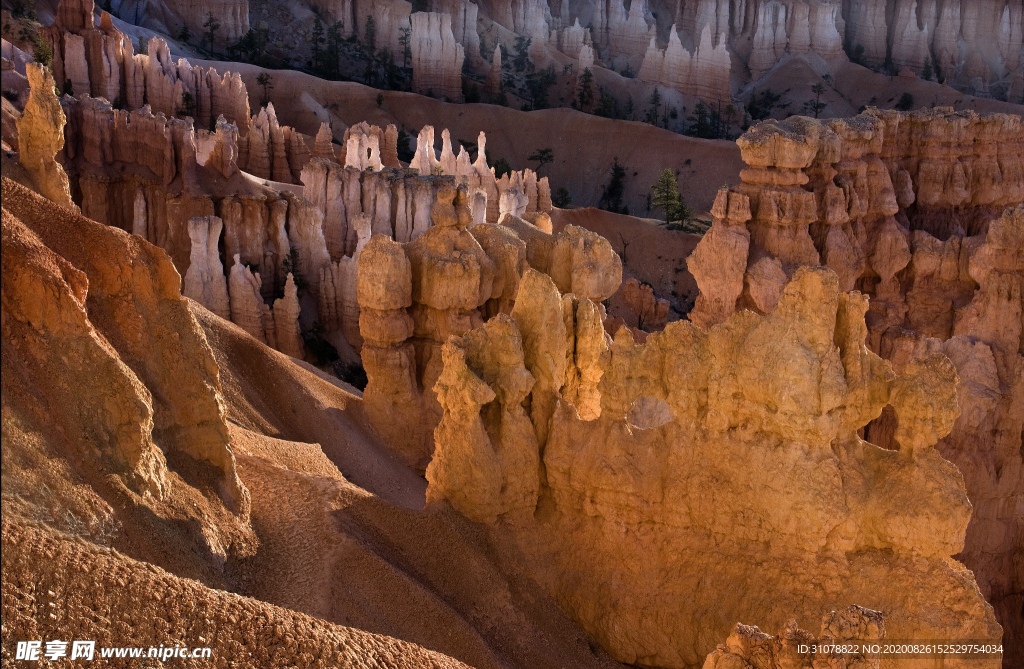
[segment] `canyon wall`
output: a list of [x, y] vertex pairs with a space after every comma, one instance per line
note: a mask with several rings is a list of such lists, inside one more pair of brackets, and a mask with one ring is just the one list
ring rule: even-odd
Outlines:
[[[713, 101], [729, 98], [730, 92], [759, 79], [781, 62], [793, 57], [804, 57], [819, 74], [826, 74], [849, 58], [873, 68], [891, 67], [895, 72], [904, 68], [974, 94], [991, 96], [1015, 102], [1024, 102], [1024, 8], [1011, 0], [981, 0], [977, 2], [912, 0], [854, 2], [849, 0], [596, 0], [571, 4], [572, 11], [557, 19], [562, 28], [551, 33], [552, 44], [574, 59], [584, 38], [570, 26], [579, 23], [588, 33], [603, 65], [616, 70], [638, 72], [641, 78]], [[484, 5], [485, 13], [504, 26], [526, 35], [512, 20]], [[546, 6], [537, 11], [538, 20], [553, 21]]]
[[249, 112], [248, 97], [239, 74], [220, 74], [215, 69], [192, 66], [185, 58], [173, 63], [167, 43], [158, 37], [148, 41], [148, 54], [135, 54], [133, 41], [115, 28], [109, 15], [103, 11], [99, 28], [93, 27], [93, 0], [62, 0], [55, 22], [41, 31], [53, 49], [53, 72], [59, 88], [76, 96], [89, 96], [106, 99], [117, 107], [133, 110], [148, 104], [157, 112], [170, 116], [185, 114], [193, 117], [202, 129], [212, 127], [220, 115], [244, 131], [248, 126]]
[[368, 21], [372, 17], [375, 49], [388, 49], [394, 54], [402, 54], [403, 47], [400, 41], [402, 30], [409, 28], [409, 19], [412, 12], [412, 4], [404, 0], [328, 0], [320, 5], [332, 20], [341, 22], [341, 36], [346, 37], [354, 37], [362, 43], [366, 41]]
[[226, 52], [226, 47], [235, 43], [249, 31], [249, 0], [204, 0], [200, 2], [193, 0], [163, 0], [163, 4], [175, 14], [194, 35], [201, 35], [209, 30], [205, 24], [211, 16], [219, 26], [214, 33], [213, 49], [219, 53]]
[[[355, 298], [355, 269], [360, 247], [371, 234], [385, 234], [403, 243], [414, 240], [432, 225], [431, 212], [440, 183], [457, 183], [469, 189], [473, 223], [495, 223], [506, 213], [531, 216], [552, 209], [549, 183], [529, 169], [496, 178], [485, 157], [486, 138], [480, 134], [475, 161], [463, 145], [455, 154], [448, 130], [442, 131], [440, 152], [436, 147], [433, 127], [421, 130], [411, 167], [403, 170], [397, 156], [398, 131], [393, 125], [384, 130], [364, 123], [346, 129], [342, 165], [334, 150], [326, 124], [312, 142], [278, 122], [272, 103], [244, 123], [245, 133], [220, 115], [213, 131], [194, 128], [192, 117], [169, 117], [148, 105], [130, 112], [114, 108], [104, 100], [84, 96], [63, 99], [68, 121], [61, 159], [71, 172], [72, 188], [87, 216], [137, 234], [167, 250], [185, 281], [185, 292], [215, 313], [233, 320], [250, 334], [290, 355], [302, 357], [304, 348], [298, 334], [299, 300], [290, 293], [309, 290], [317, 305], [315, 318], [330, 332], [340, 331], [359, 350], [359, 307]], [[156, 53], [166, 53], [166, 46], [154, 38]], [[285, 184], [303, 183], [303, 196]], [[154, 81], [169, 81], [159, 72]], [[234, 95], [245, 97], [244, 85]]]
[[412, 58], [413, 78], [413, 88], [415, 92], [456, 102], [462, 102], [462, 70], [465, 57], [465, 48], [456, 40], [452, 30], [452, 15], [433, 12], [417, 12], [411, 16], [411, 37], [410, 46]]
[[[410, 465], [423, 470], [432, 459], [434, 429], [441, 417], [444, 400], [432, 390], [441, 378], [448, 338], [465, 334], [491, 317], [508, 318], [523, 280], [531, 273], [550, 275], [562, 288], [595, 298], [596, 303], [611, 296], [621, 282], [621, 263], [606, 240], [573, 225], [555, 237], [550, 232], [550, 221], [544, 213], [523, 214], [529, 221], [507, 212], [498, 226], [475, 221], [468, 187], [441, 180], [430, 213], [432, 225], [413, 240], [404, 244], [385, 235], [374, 235], [359, 254], [357, 291], [363, 364], [369, 378], [363, 397], [371, 425]], [[539, 424], [549, 419], [553, 406], [538, 402], [533, 411]]]
[[658, 48], [653, 36], [638, 73], [639, 79], [665, 86], [723, 105], [729, 104], [731, 99], [729, 80], [731, 60], [725, 35], [719, 35], [716, 44], [709, 25], [702, 30], [699, 44], [692, 53], [684, 49], [675, 29], [670, 30], [669, 43], [664, 51]]
[[[1020, 116], [984, 115], [938, 110], [910, 113], [869, 111], [856, 118], [821, 122], [800, 117], [757, 125], [739, 140], [745, 163], [741, 186], [719, 192], [712, 227], [687, 262], [701, 290], [690, 319], [705, 329], [742, 310], [768, 314], [776, 307], [788, 278], [799, 265], [826, 265], [836, 272], [842, 290], [857, 290], [871, 298], [866, 314], [867, 345], [899, 371], [938, 351], [953, 361], [961, 380], [958, 390], [961, 415], [935, 449], [961, 469], [973, 509], [960, 559], [972, 570], [1006, 631], [1007, 657], [1014, 661], [1023, 654], [1019, 557], [1024, 530], [1021, 438], [1024, 422], [1024, 337], [1022, 331], [1024, 264], [1024, 166], [1021, 161], [1024, 138]], [[885, 448], [901, 448], [903, 422], [888, 408], [865, 428], [865, 439]]]
[[[853, 603], [886, 612], [891, 638], [1000, 639], [1001, 629], [969, 573], [948, 557], [961, 551], [972, 510], [959, 471], [932, 446], [953, 427], [958, 415], [956, 369], [947, 357], [934, 353], [905, 366], [900, 374], [865, 346], [867, 297], [840, 291], [839, 277], [828, 268], [797, 268], [771, 314], [738, 313], [706, 331], [689, 322], [674, 322], [639, 345], [626, 327], [606, 341], [598, 308], [574, 279], [570, 295], [540, 271], [524, 274], [513, 309], [442, 345], [443, 366], [434, 387], [443, 412], [434, 434], [435, 450], [427, 471], [429, 504], [447, 503], [473, 520], [510, 527], [532, 556], [531, 567], [564, 606], [617, 660], [632, 664], [677, 667], [698, 665], [737, 619], [780, 628], [790, 617], [808, 621]], [[857, 436], [889, 404], [899, 417], [899, 450], [885, 450]]]

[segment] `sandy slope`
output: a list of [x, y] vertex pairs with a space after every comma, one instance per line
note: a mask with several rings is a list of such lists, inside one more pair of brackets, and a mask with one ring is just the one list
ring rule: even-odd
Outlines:
[[[396, 639], [330, 624], [280, 607], [208, 587], [87, 542], [54, 532], [48, 527], [10, 520], [3, 521], [3, 551], [2, 556], [4, 625], [2, 654], [5, 667], [13, 664], [13, 650], [17, 640], [95, 639], [97, 646], [165, 646], [211, 647], [211, 660], [175, 659], [167, 663], [187, 667], [359, 667], [443, 669], [465, 667], [461, 662]], [[140, 660], [99, 661], [98, 652], [94, 665], [122, 667], [163, 666]]]
[[[460, 665], [425, 648], [477, 667], [617, 667], [525, 572], [511, 541], [444, 508], [423, 510], [425, 481], [390, 455], [364, 423], [360, 393], [274, 351], [177, 294], [154, 298], [152, 267], [171, 267], [165, 253], [139, 239], [71, 213], [4, 179], [3, 502], [3, 650], [5, 667], [15, 639], [92, 638], [115, 645], [209, 641], [220, 666], [321, 666], [444, 667]], [[211, 483], [209, 467], [168, 452], [160, 496], [135, 494], [124, 485], [132, 471], [98, 458], [103, 442], [73, 435], [81, 418], [83, 435], [128, 399], [110, 374], [91, 374], [82, 367], [79, 350], [101, 351], [118, 370], [129, 334], [145, 348], [190, 341], [194, 352], [208, 350], [207, 389], [217, 392], [237, 474], [248, 493], [248, 516], [226, 513]], [[168, 391], [151, 372], [136, 389], [144, 400]], [[112, 301], [110, 285], [132, 286], [134, 301]], [[188, 318], [158, 320], [170, 303]], [[158, 447], [174, 429], [169, 423], [155, 434]], [[235, 541], [218, 554], [216, 541]], [[38, 240], [62, 247], [63, 256]]]
[[217, 357], [241, 477], [252, 495], [252, 524], [261, 545], [257, 553], [233, 566], [241, 593], [333, 622], [400, 638], [446, 654], [478, 667], [616, 667], [556, 606], [520, 568], [523, 559], [507, 548], [511, 543], [447, 509], [422, 511], [424, 481], [391, 457], [364, 426], [360, 397], [318, 377], [193, 303], [193, 309]]

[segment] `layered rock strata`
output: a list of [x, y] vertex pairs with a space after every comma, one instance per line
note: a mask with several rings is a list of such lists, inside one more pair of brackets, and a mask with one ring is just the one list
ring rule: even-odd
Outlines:
[[637, 77], [642, 80], [670, 87], [682, 92], [725, 105], [731, 100], [730, 83], [730, 58], [725, 34], [718, 36], [717, 43], [713, 38], [710, 26], [705, 26], [700, 36], [700, 41], [692, 53], [684, 49], [674, 25], [669, 32], [669, 40], [666, 49], [662, 50], [657, 47], [656, 40], [652, 36]]
[[63, 126], [67, 120], [54, 91], [54, 81], [48, 69], [33, 63], [27, 63], [26, 70], [30, 91], [23, 113], [17, 120], [19, 161], [34, 181], [40, 193], [59, 205], [72, 210], [78, 210], [72, 200], [69, 181], [63, 167], [54, 159], [64, 146]]
[[[3, 278], [4, 378], [32, 392], [4, 393], [4, 412], [12, 416], [11, 429], [37, 431], [39, 438], [87, 460], [99, 455], [105, 474], [134, 504], [173, 518], [169, 490], [183, 482], [171, 474], [168, 458], [181, 466], [192, 460], [210, 468], [214, 493], [243, 524], [248, 522], [249, 497], [236, 472], [220, 390], [217, 368], [205, 339], [181, 295], [178, 275], [165, 253], [141, 239], [87, 219], [65, 209], [46, 206], [47, 201], [5, 178], [3, 182]], [[207, 549], [223, 556], [232, 540], [211, 528]], [[102, 387], [102, 395], [79, 395], [80, 387]]]
[[[738, 141], [748, 168], [741, 173], [742, 185], [720, 192], [713, 211], [714, 224], [687, 262], [701, 290], [690, 318], [705, 330], [743, 310], [769, 314], [777, 305], [787, 280], [799, 266], [825, 265], [836, 272], [842, 290], [858, 290], [871, 298], [866, 314], [867, 345], [900, 371], [939, 351], [952, 360], [962, 380], [958, 391], [961, 416], [935, 448], [961, 469], [974, 510], [960, 557], [973, 572], [1007, 632], [1008, 658], [1021, 657], [1021, 573], [1015, 566], [1024, 527], [1021, 446], [1024, 412], [1022, 312], [1024, 181], [1021, 159], [1024, 136], [1020, 117], [935, 110], [905, 114], [871, 110], [855, 118], [822, 122], [801, 118], [758, 124]], [[900, 448], [910, 437], [890, 407], [865, 428], [865, 439], [887, 448]]]
[[349, 37], [364, 42], [367, 36], [368, 19], [373, 19], [374, 49], [387, 49], [396, 54], [401, 54], [404, 48], [402, 41], [402, 29], [408, 29], [410, 17], [413, 9], [412, 4], [404, 0], [329, 0], [321, 5], [335, 22], [341, 22], [340, 32], [343, 37]]
[[[444, 348], [450, 336], [465, 334], [491, 316], [510, 313], [524, 273], [536, 275], [597, 303], [613, 294], [621, 279], [621, 263], [607, 242], [593, 233], [571, 226], [555, 237], [524, 220], [510, 216], [500, 225], [474, 225], [468, 188], [448, 182], [440, 187], [430, 214], [433, 225], [412, 241], [404, 244], [376, 234], [361, 251], [358, 262], [358, 302], [363, 364], [369, 380], [363, 397], [368, 416], [376, 431], [412, 465], [423, 469], [431, 458], [433, 429], [442, 415], [443, 397], [434, 393], [446, 356]], [[543, 431], [553, 408], [553, 394], [538, 401], [532, 411], [537, 430]], [[594, 332], [601, 331], [601, 320], [596, 306], [591, 313], [595, 321]], [[551, 387], [561, 387], [564, 370], [551, 379]], [[562, 303], [558, 297], [556, 324], [562, 324]]]
[[456, 102], [462, 102], [462, 71], [465, 54], [464, 46], [456, 41], [452, 28], [452, 15], [433, 12], [418, 12], [411, 15], [411, 29], [410, 46], [412, 58], [413, 78], [413, 88], [415, 92]]
[[[706, 331], [686, 321], [672, 323], [639, 345], [625, 327], [607, 342], [592, 302], [562, 292], [542, 274], [524, 276], [510, 317], [501, 315], [443, 345], [443, 366], [435, 386], [443, 411], [427, 476], [429, 502], [445, 502], [478, 522], [502, 522], [530, 549], [536, 572], [570, 613], [620, 662], [682, 668], [699, 664], [738, 619], [781, 628], [789, 618], [815, 619], [844, 602], [886, 611], [886, 626], [892, 638], [1000, 639], [1001, 630], [968, 571], [949, 557], [962, 550], [971, 510], [959, 471], [931, 446], [950, 431], [957, 418], [957, 374], [949, 358], [935, 353], [906, 366], [900, 375], [865, 346], [867, 297], [841, 291], [837, 274], [826, 268], [796, 270], [771, 314], [738, 313]], [[857, 433], [889, 404], [900, 417], [900, 449], [886, 450], [860, 439]], [[582, 380], [576, 397], [569, 376]], [[723, 658], [721, 666], [744, 666]]]
[[[206, 165], [200, 164], [203, 135], [197, 135], [190, 120], [168, 119], [145, 108], [131, 113], [111, 108], [106, 102], [90, 98], [67, 100], [67, 141], [61, 155], [77, 192], [81, 193], [81, 209], [87, 217], [134, 233], [165, 250], [185, 282], [185, 293], [224, 318], [250, 312], [252, 307], [231, 308], [230, 292], [225, 292], [226, 276], [234, 259], [254, 272], [262, 300], [269, 301], [285, 293], [288, 272], [302, 273], [312, 287], [318, 285], [320, 270], [328, 261], [320, 210], [300, 196], [256, 185], [239, 171], [236, 160], [234, 127], [221, 123], [217, 136], [206, 135]], [[252, 331], [250, 316], [239, 315], [237, 323]], [[208, 221], [205, 232], [194, 226], [193, 219]]]
[[99, 27], [94, 27], [92, 16], [94, 7], [92, 0], [62, 0], [55, 22], [41, 31], [53, 47], [53, 75], [63, 90], [69, 81], [72, 95], [103, 98], [119, 107], [134, 110], [148, 104], [156, 111], [172, 116], [182, 113], [193, 117], [201, 128], [211, 127], [221, 115], [245, 132], [249, 122], [248, 96], [239, 73], [220, 74], [215, 69], [191, 65], [186, 59], [172, 60], [168, 45], [160, 37], [149, 40], [146, 54], [136, 54], [134, 43], [114, 26], [108, 14], [102, 13]]
[[[292, 128], [280, 125], [271, 103], [251, 117], [247, 90], [239, 74], [191, 65], [186, 59], [172, 60], [167, 42], [155, 37], [147, 41], [147, 54], [135, 54], [133, 41], [114, 27], [109, 15], [103, 13], [98, 29], [92, 22], [93, 4], [91, 0], [62, 0], [55, 22], [42, 31], [53, 47], [53, 71], [60, 88], [80, 99], [87, 96], [107, 100], [114, 108], [134, 111], [147, 106], [153, 113], [167, 117], [192, 117], [201, 144], [222, 147], [233, 142], [239, 168], [261, 178], [287, 183], [297, 183], [302, 167], [312, 154], [303, 137]], [[217, 155], [224, 169], [231, 162], [222, 155]], [[205, 135], [207, 128], [216, 139]]]

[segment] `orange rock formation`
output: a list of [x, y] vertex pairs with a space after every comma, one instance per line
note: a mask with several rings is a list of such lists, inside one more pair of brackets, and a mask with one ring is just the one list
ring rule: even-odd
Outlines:
[[[835, 270], [842, 290], [858, 290], [871, 297], [866, 314], [868, 346], [900, 371], [939, 351], [954, 362], [961, 381], [958, 392], [961, 416], [935, 448], [961, 469], [974, 511], [960, 558], [973, 572], [1007, 632], [1007, 645], [1020, 648], [1020, 573], [1012, 566], [1019, 551], [1024, 518], [1011, 501], [1024, 495], [1020, 448], [1024, 413], [1022, 296], [1024, 279], [1021, 147], [1024, 137], [1019, 116], [984, 116], [940, 110], [907, 114], [871, 111], [853, 119], [822, 122], [800, 118], [760, 124], [739, 140], [747, 167], [741, 186], [720, 192], [714, 209], [715, 223], [687, 262], [702, 291], [690, 318], [704, 329], [724, 321], [737, 310], [772, 311], [787, 279], [798, 266], [823, 264]], [[889, 409], [866, 427], [866, 439], [885, 448], [899, 448], [914, 440], [912, 430]]]

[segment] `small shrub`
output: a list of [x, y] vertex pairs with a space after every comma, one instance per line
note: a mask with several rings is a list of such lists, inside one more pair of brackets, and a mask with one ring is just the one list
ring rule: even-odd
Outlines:
[[361, 364], [357, 363], [346, 363], [340, 360], [333, 362], [333, 370], [336, 376], [343, 381], [353, 386], [361, 391], [365, 390], [368, 380], [365, 370]]
[[563, 209], [569, 207], [572, 203], [572, 198], [570, 192], [564, 187], [559, 187], [552, 195], [552, 204], [556, 207]]
[[894, 109], [901, 111], [910, 111], [914, 106], [914, 96], [908, 92], [904, 92], [896, 104]]
[[325, 338], [323, 328], [319, 321], [315, 321], [309, 330], [302, 332], [302, 336], [307, 349], [313, 357], [316, 365], [320, 366], [335, 362], [340, 358], [336, 348]]

